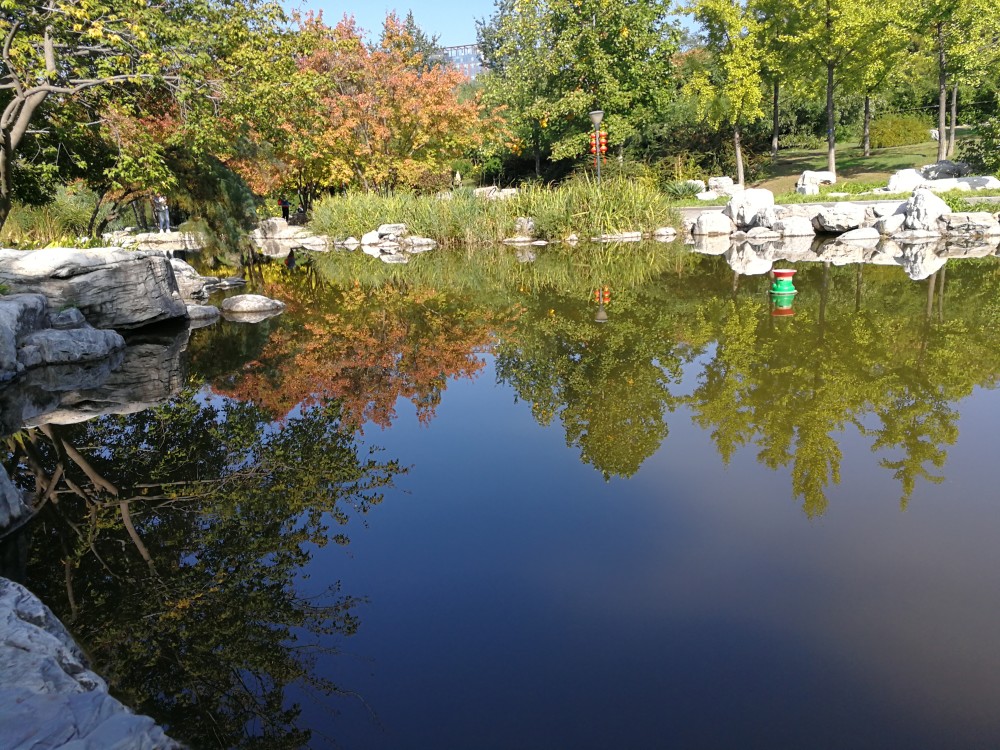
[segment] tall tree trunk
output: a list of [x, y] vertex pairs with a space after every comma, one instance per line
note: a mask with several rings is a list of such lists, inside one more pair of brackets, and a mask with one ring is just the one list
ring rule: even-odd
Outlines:
[[771, 154], [772, 158], [777, 158], [779, 147], [779, 91], [780, 83], [778, 78], [776, 77], [773, 84], [772, 115], [772, 125]]
[[950, 114], [950, 126], [949, 128], [947, 153], [950, 158], [954, 154], [956, 143], [957, 111], [957, 101], [959, 85], [956, 82], [952, 88]]
[[735, 125], [733, 131], [733, 138], [735, 150], [735, 154], [737, 175], [737, 181], [740, 187], [744, 187], [745, 183], [744, 169], [742, 149], [741, 138], [741, 133], [739, 125]]
[[863, 155], [868, 158], [871, 154], [870, 129], [871, 117], [871, 99], [868, 93], [865, 97], [864, 108], [863, 133]]
[[836, 146], [835, 118], [834, 105], [834, 77], [835, 63], [831, 61], [827, 63], [827, 88], [826, 97], [827, 123], [828, 129], [827, 133], [828, 149], [828, 170], [836, 177], [836, 156], [835, 152]]
[[4, 137], [4, 143], [0, 145], [0, 230], [3, 227], [9, 215], [11, 208], [12, 185], [11, 180], [11, 153], [7, 143], [8, 138]]
[[946, 56], [944, 44], [943, 22], [938, 22], [936, 32], [938, 47], [938, 78], [939, 100], [938, 125], [938, 139], [937, 160], [941, 161], [947, 159], [947, 140], [946, 121], [945, 117], [947, 108], [947, 79]]

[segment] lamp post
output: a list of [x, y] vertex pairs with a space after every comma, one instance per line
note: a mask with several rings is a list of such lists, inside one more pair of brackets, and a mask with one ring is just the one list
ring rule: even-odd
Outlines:
[[[589, 113], [589, 117], [594, 127], [595, 133], [595, 144], [599, 144], [600, 134], [600, 130], [599, 128], [603, 118], [604, 112], [601, 110], [594, 110]], [[596, 153], [597, 181], [598, 185], [600, 185], [601, 179], [601, 168], [600, 170], [601, 155], [599, 147]]]

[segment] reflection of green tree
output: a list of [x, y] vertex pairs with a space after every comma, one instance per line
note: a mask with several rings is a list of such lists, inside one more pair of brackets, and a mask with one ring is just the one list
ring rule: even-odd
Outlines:
[[[995, 385], [997, 378], [996, 353], [1000, 328], [1000, 268], [994, 259], [955, 262], [925, 282], [913, 283], [897, 267], [798, 265], [796, 318], [778, 321], [768, 315], [765, 277], [737, 278], [721, 260], [689, 253], [684, 247], [651, 245], [541, 250], [533, 263], [520, 263], [525, 251], [504, 250], [427, 255], [405, 267], [386, 267], [358, 255], [324, 257], [321, 272], [335, 284], [374, 287], [403, 283], [449, 291], [471, 308], [495, 310], [517, 305], [522, 311], [512, 328], [499, 334], [496, 346], [498, 377], [531, 405], [536, 419], [544, 425], [559, 419], [569, 444], [606, 476], [633, 474], [666, 438], [665, 413], [679, 404], [691, 405], [696, 423], [709, 431], [725, 462], [743, 447], [756, 446], [759, 461], [772, 469], [789, 467], [793, 492], [811, 516], [825, 511], [827, 487], [840, 481], [842, 432], [857, 429], [901, 484], [904, 505], [920, 478], [936, 481], [932, 469], [944, 466], [947, 446], [957, 440], [955, 401], [967, 396], [976, 385]], [[711, 343], [697, 391], [683, 399], [670, 394], [681, 365], [701, 356]], [[612, 287], [611, 322], [603, 326], [593, 323], [592, 289], [605, 283]]]
[[356, 629], [355, 598], [337, 593], [336, 586], [312, 599], [299, 595], [295, 580], [312, 555], [311, 548], [348, 539], [327, 526], [346, 524], [352, 511], [366, 512], [398, 470], [397, 464], [361, 457], [351, 435], [340, 432], [338, 406], [327, 402], [275, 427], [252, 404], [209, 404], [189, 391], [166, 405], [125, 417], [106, 418], [79, 425], [33, 429], [7, 440], [14, 450], [15, 476], [26, 485], [34, 479], [49, 502], [36, 527], [29, 570], [32, 586], [73, 630], [117, 693], [130, 705], [164, 723], [172, 734], [196, 747], [289, 748], [306, 746], [310, 734], [296, 725], [299, 707], [286, 702], [285, 687], [298, 681], [330, 695], [338, 691], [336, 685], [314, 674], [314, 658]]

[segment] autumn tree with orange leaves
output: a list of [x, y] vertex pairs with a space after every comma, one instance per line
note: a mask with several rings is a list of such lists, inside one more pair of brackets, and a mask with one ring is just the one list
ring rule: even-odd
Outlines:
[[367, 44], [353, 19], [346, 18], [332, 28], [325, 25], [320, 16], [305, 18], [300, 34], [304, 50], [294, 81], [290, 82], [296, 104], [279, 126], [281, 133], [276, 138], [276, 151], [290, 169], [301, 194], [309, 201], [324, 187], [356, 186], [374, 191], [447, 185], [451, 162], [482, 142], [479, 100], [460, 100], [458, 89], [465, 79], [461, 73], [446, 66], [427, 64], [412, 34], [394, 14], [388, 15], [379, 41]]

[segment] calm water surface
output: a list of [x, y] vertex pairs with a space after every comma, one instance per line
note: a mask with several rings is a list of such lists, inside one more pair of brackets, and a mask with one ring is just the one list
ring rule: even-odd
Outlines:
[[[927, 279], [913, 281], [897, 266], [797, 264], [795, 316], [773, 317], [764, 276], [737, 276], [724, 258], [695, 255], [683, 247], [641, 246], [566, 255], [543, 250], [532, 264], [510, 252], [424, 255], [406, 267], [385, 267], [360, 254], [330, 256], [291, 273], [275, 265], [259, 271], [258, 288], [290, 302], [288, 314], [255, 327], [222, 324], [194, 332], [180, 361], [184, 391], [155, 409], [9, 437], [12, 473], [22, 481], [60, 466], [76, 485], [28, 529], [23, 577], [72, 627], [121, 697], [199, 747], [498, 748], [984, 748], [1000, 746], [1000, 501], [993, 462], [1000, 405], [1000, 264], [995, 257], [950, 262]], [[606, 286], [608, 323], [594, 322]], [[66, 449], [88, 458], [87, 473]]]

